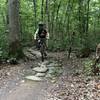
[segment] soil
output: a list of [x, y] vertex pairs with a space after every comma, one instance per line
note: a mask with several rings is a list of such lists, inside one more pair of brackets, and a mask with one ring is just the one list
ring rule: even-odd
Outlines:
[[45, 78], [44, 80], [40, 82], [36, 82], [28, 80], [25, 79], [25, 76], [28, 72], [28, 74], [32, 74], [32, 67], [36, 66], [36, 63], [40, 61], [39, 60], [29, 61], [26, 62], [22, 61], [17, 65], [12, 65], [6, 64], [0, 65], [0, 68], [2, 68], [0, 71], [0, 100], [100, 100], [100, 78], [96, 76], [85, 76], [83, 72], [83, 64], [82, 62], [86, 59], [78, 59], [72, 54], [70, 59], [67, 59], [67, 55], [66, 52], [59, 52], [55, 53], [50, 53], [48, 54], [49, 58], [47, 59], [48, 61], [52, 59], [53, 60], [57, 59], [58, 61], [62, 63], [63, 67], [63, 73], [58, 77], [53, 79], [53, 80]]

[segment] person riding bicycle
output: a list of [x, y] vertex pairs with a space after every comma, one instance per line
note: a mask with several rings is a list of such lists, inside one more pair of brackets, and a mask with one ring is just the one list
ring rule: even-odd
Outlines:
[[[38, 24], [38, 29], [36, 31], [34, 35], [34, 40], [36, 40], [36, 42], [39, 42], [39, 39], [42, 39], [47, 49], [48, 45], [47, 47], [48, 43], [47, 43], [49, 38], [49, 34], [46, 28], [46, 25], [41, 22]], [[38, 43], [37, 44], [38, 50], [39, 48], [40, 47]]]

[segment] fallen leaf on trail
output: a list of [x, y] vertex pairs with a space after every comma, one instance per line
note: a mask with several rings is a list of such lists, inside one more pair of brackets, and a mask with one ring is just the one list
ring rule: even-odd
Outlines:
[[66, 92], [64, 91], [60, 93], [59, 96], [63, 96], [66, 95]]
[[99, 90], [100, 90], [100, 83], [99, 83], [95, 85], [95, 88]]

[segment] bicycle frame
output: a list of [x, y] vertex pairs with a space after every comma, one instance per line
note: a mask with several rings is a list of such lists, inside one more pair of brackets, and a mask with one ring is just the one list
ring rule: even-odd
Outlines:
[[45, 53], [46, 49], [45, 41], [46, 43], [45, 38], [40, 38], [38, 41], [38, 42], [40, 46], [41, 59], [42, 61], [43, 62], [46, 55], [46, 51]]

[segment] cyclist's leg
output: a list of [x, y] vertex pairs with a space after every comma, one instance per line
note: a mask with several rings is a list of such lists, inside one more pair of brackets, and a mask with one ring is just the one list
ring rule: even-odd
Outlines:
[[40, 38], [41, 40], [40, 39], [41, 43], [40, 49], [42, 61], [44, 61], [44, 56], [45, 58], [44, 51], [45, 53], [44, 46], [44, 42], [43, 38]]
[[39, 51], [40, 49], [40, 39], [38, 37], [37, 41], [36, 46]]
[[46, 53], [47, 48], [46, 39], [44, 39], [44, 52], [45, 58], [47, 55], [47, 51]]

